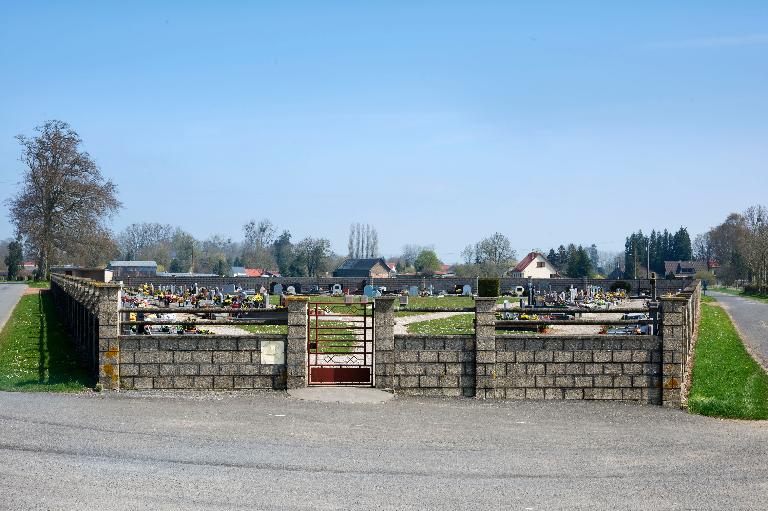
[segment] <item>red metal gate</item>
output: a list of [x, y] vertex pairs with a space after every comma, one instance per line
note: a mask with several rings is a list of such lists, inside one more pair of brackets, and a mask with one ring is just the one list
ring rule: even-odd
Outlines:
[[374, 386], [374, 358], [373, 303], [315, 302], [308, 305], [308, 363], [309, 385], [351, 385]]

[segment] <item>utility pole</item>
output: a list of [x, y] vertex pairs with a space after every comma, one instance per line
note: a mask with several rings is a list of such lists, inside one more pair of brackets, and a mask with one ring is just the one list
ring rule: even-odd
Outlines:
[[636, 281], [637, 277], [637, 270], [636, 272], [637, 264], [637, 244], [636, 240], [633, 235], [633, 277]]

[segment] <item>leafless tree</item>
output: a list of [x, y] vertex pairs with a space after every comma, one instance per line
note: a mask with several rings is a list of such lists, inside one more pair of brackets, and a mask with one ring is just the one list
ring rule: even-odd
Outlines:
[[752, 279], [754, 284], [760, 291], [764, 291], [768, 283], [768, 210], [765, 206], [756, 205], [750, 207], [744, 212], [744, 216], [748, 234], [746, 245], [745, 258], [752, 275]]
[[38, 276], [47, 277], [50, 265], [57, 252], [65, 253], [76, 252], [89, 245], [95, 234], [98, 239], [108, 233], [106, 222], [121, 205], [116, 196], [116, 187], [111, 180], [104, 180], [100, 170], [89, 154], [80, 148], [82, 141], [78, 134], [65, 122], [52, 120], [34, 129], [38, 133], [32, 138], [20, 134], [16, 137], [22, 147], [22, 155], [20, 159], [26, 166], [18, 193], [8, 201], [10, 219], [30, 252], [36, 254], [38, 265]]
[[243, 252], [242, 256], [245, 266], [264, 268], [272, 268], [276, 266], [275, 258], [271, 247], [275, 240], [276, 230], [271, 221], [267, 219], [263, 219], [259, 221], [252, 220], [243, 226], [244, 237]]

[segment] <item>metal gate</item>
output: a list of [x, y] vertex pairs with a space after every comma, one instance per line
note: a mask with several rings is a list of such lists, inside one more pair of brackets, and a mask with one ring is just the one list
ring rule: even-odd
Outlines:
[[373, 303], [315, 302], [308, 305], [308, 363], [309, 385], [351, 385], [374, 386], [374, 352]]

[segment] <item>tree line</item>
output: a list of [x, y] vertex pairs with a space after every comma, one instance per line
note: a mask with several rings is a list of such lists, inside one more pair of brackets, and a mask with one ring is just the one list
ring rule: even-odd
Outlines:
[[631, 234], [626, 238], [624, 256], [624, 278], [647, 278], [647, 267], [661, 277], [666, 276], [665, 261], [689, 261], [693, 259], [692, 244], [687, 228], [681, 226], [673, 235], [667, 228], [662, 231], [652, 230], [650, 236], [645, 236], [641, 230]]
[[742, 212], [729, 214], [722, 223], [695, 238], [694, 245], [695, 254], [698, 258], [716, 261], [718, 265], [717, 272], [717, 279], [728, 285], [742, 285], [748, 290], [759, 293], [768, 293], [768, 208], [761, 205], [754, 205]]

